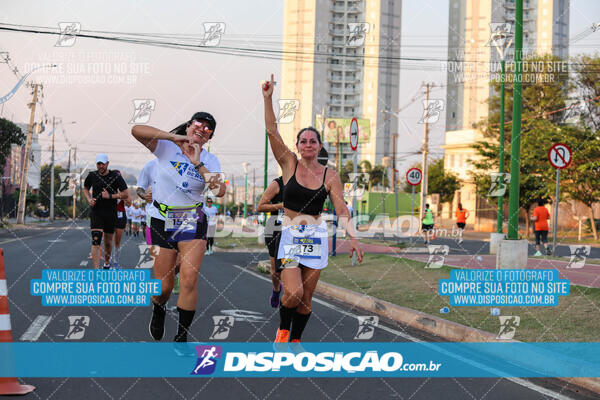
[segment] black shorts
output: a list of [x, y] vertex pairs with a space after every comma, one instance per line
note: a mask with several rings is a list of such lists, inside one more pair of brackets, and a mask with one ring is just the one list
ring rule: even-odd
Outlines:
[[115, 226], [116, 229], [125, 229], [127, 222], [126, 216], [121, 218], [117, 218]]
[[433, 230], [434, 225], [432, 224], [422, 224], [422, 231], [429, 231]]
[[535, 237], [536, 245], [540, 245], [540, 241], [545, 244], [546, 243], [547, 243], [548, 232], [547, 230], [543, 230], [539, 231], [535, 230], [537, 231], [534, 231]]
[[269, 252], [269, 256], [275, 258], [277, 257], [277, 253], [278, 251], [281, 234], [281, 231], [277, 231], [279, 232], [274, 232], [274, 236], [265, 236], [265, 242], [267, 246]]
[[177, 243], [180, 241], [185, 241], [197, 239], [207, 240], [207, 232], [208, 222], [205, 214], [201, 213], [197, 222], [196, 232], [185, 239], [172, 239], [173, 232], [169, 232], [165, 231], [165, 221], [155, 218], [151, 218], [151, 224], [150, 228], [152, 244], [164, 248], [178, 250]]
[[464, 229], [466, 225], [466, 223], [458, 222], [457, 223], [457, 227], [461, 229]]
[[90, 226], [91, 230], [101, 230], [105, 233], [111, 234], [114, 233], [115, 228], [117, 220], [117, 214], [115, 210], [104, 211], [92, 209], [90, 216]]

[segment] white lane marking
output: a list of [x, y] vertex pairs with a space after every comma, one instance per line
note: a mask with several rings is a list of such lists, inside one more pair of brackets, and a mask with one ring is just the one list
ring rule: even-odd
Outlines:
[[[453, 357], [463, 362], [468, 363], [478, 368], [497, 374], [501, 374], [503, 372], [463, 357], [459, 355], [440, 348], [432, 342], [425, 342], [420, 339], [381, 324], [379, 324], [378, 328], [411, 341], [425, 344], [439, 352]], [[518, 378], [508, 377], [503, 378], [520, 385], [529, 389], [558, 400], [572, 400], [571, 398], [537, 385], [524, 379]], [[346, 311], [332, 304], [317, 298], [313, 298], [313, 301], [352, 318], [357, 319], [358, 315]], [[265, 277], [238, 265], [233, 264], [233, 266], [264, 281], [271, 282], [269, 278]]]
[[48, 240], [48, 242], [53, 243], [61, 243], [66, 241], [63, 239], [51, 239], [53, 240]]
[[5, 279], [1, 279], [3, 280], [0, 280], [0, 296], [7, 296], [8, 294], [7, 287], [7, 283]]
[[80, 266], [87, 266], [88, 262], [88, 260], [85, 260], [80, 262]]
[[11, 329], [10, 319], [10, 315], [8, 314], [0, 314], [0, 331], [10, 331]]
[[34, 320], [29, 327], [25, 332], [20, 338], [21, 341], [37, 341], [46, 327], [47, 327], [52, 318], [51, 316], [43, 315], [38, 315]]

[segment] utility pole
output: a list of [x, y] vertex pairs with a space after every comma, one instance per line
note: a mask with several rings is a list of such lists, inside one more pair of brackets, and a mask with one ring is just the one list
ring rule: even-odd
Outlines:
[[36, 105], [38, 93], [38, 87], [42, 86], [38, 84], [34, 84], [33, 96], [32, 103], [29, 105], [31, 109], [29, 126], [28, 127], [28, 132], [23, 163], [23, 168], [20, 185], [19, 200], [18, 207], [17, 224], [23, 224], [25, 219], [26, 198], [28, 182], [28, 174], [30, 159], [30, 150], [32, 139]]
[[[73, 195], [73, 208], [72, 217], [73, 221], [75, 221], [76, 211], [76, 199], [78, 187], [77, 181], [75, 184], [75, 189]], [[75, 146], [74, 149], [74, 159], [73, 161], [75, 174], [76, 172], [77, 174], [76, 152], [77, 148]]]
[[[428, 183], [428, 147], [429, 125], [428, 121], [429, 119], [429, 110], [426, 110], [424, 116], [424, 138], [423, 143], [422, 166], [423, 176], [421, 184], [420, 207], [419, 220], [423, 219], [427, 193]], [[428, 82], [425, 86], [426, 90], [426, 99], [425, 104], [428, 105], [430, 85]]]
[[252, 202], [254, 211], [256, 211], [256, 191], [255, 193], [256, 185], [256, 170], [257, 169], [253, 168], [253, 179], [252, 198]]
[[53, 117], [52, 130], [52, 138], [51, 155], [50, 178], [50, 211], [49, 218], [50, 216], [50, 221], [54, 221], [55, 216], [54, 211], [54, 196], [55, 190], [54, 173], [55, 165], [54, 167], [55, 158], [54, 160], [55, 146], [55, 132], [54, 134], [55, 126], [55, 117]]
[[392, 173], [393, 179], [393, 188], [395, 196], [396, 210], [395, 216], [396, 218], [396, 229], [397, 241], [399, 241], [399, 203], [397, 186], [396, 165], [396, 143], [398, 135], [397, 133], [392, 134], [393, 144], [393, 156], [392, 161], [393, 175]]

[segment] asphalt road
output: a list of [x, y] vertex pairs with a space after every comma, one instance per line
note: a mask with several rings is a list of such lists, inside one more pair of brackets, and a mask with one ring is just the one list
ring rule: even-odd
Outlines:
[[[203, 379], [167, 378], [118, 379], [114, 378], [25, 378], [21, 382], [35, 385], [37, 389], [27, 398], [44, 399], [198, 399], [202, 398], [241, 399], [388, 399], [507, 399], [590, 398], [564, 388], [561, 382], [550, 380], [525, 381], [520, 379], [426, 378], [305, 378], [241, 379], [207, 378]], [[151, 341], [147, 327], [151, 312], [149, 307], [43, 307], [39, 298], [29, 294], [30, 279], [40, 279], [42, 268], [91, 268], [88, 222], [79, 222], [76, 226], [63, 222], [54, 226], [0, 232], [0, 247], [4, 249], [13, 337], [16, 341], [21, 340], [34, 321], [44, 326], [36, 340], [40, 342], [64, 342], [69, 331], [69, 316], [88, 316], [90, 321], [80, 341], [97, 342], [132, 342]], [[199, 300], [190, 340], [210, 342], [213, 331], [213, 315], [238, 315], [237, 319], [226, 340], [234, 342], [265, 342], [273, 339], [278, 323], [278, 313], [267, 304], [271, 286], [267, 279], [253, 271], [252, 267], [258, 260], [267, 258], [265, 253], [217, 253], [206, 257], [198, 282]], [[313, 305], [313, 314], [302, 340], [309, 342], [353, 342], [359, 326], [357, 315], [366, 315], [350, 306], [318, 298]], [[439, 341], [439, 339], [389, 321], [381, 321], [370, 340], [376, 342], [401, 342], [409, 340]], [[142, 238], [123, 237], [122, 265], [132, 268], [139, 264], [144, 243]], [[176, 313], [168, 313], [165, 339], [171, 339], [176, 330]], [[172, 297], [168, 305], [172, 307], [176, 304]]]

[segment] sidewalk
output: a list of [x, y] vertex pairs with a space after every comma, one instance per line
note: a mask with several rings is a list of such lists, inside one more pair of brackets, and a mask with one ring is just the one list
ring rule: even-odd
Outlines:
[[[533, 269], [558, 269], [560, 279], [568, 279], [570, 283], [582, 286], [600, 288], [600, 265], [587, 263], [581, 268], [567, 268], [568, 261], [564, 261], [541, 258], [533, 258], [529, 257], [527, 267]], [[458, 255], [450, 254], [445, 256], [444, 265], [459, 268], [482, 269], [496, 269], [496, 255]], [[361, 247], [365, 253], [382, 253], [397, 257], [428, 263], [429, 255], [423, 246], [423, 253], [419, 254], [412, 252], [407, 252], [408, 249], [401, 249], [389, 246], [369, 244], [361, 244]], [[349, 254], [349, 242], [339, 238], [336, 243], [336, 252], [343, 254]]]

